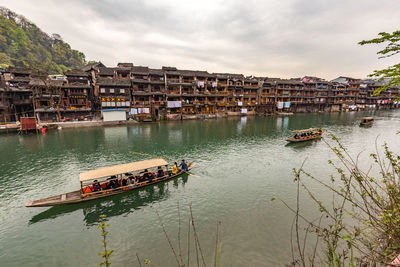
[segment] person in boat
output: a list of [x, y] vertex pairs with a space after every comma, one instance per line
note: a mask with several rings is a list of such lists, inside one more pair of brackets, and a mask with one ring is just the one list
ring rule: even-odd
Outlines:
[[126, 183], [126, 185], [130, 185], [131, 183], [131, 178], [132, 174], [128, 173], [125, 173], [126, 179], [125, 177]]
[[181, 169], [182, 170], [186, 172], [188, 171], [188, 167], [187, 164], [186, 164], [184, 159], [182, 159], [181, 164], [179, 166]]
[[94, 180], [95, 183], [93, 185], [93, 189], [92, 187], [93, 192], [100, 191], [101, 189], [100, 182], [99, 184], [98, 180]]
[[146, 168], [144, 171], [144, 173], [142, 177], [143, 182], [144, 181], [149, 180], [151, 175]]
[[297, 134], [295, 134], [294, 137], [295, 139], [299, 139], [299, 135]]
[[112, 177], [106, 179], [109, 180], [110, 180], [107, 184], [106, 189], [112, 189], [114, 186], [114, 180], [112, 180], [111, 181]]
[[152, 181], [156, 176], [154, 172], [149, 172], [149, 182], [153, 182]]
[[115, 189], [120, 187], [120, 183], [118, 179], [116, 179], [115, 180], [116, 176], [114, 176], [114, 180], [115, 178], [114, 183], [113, 189], [114, 188]]
[[172, 168], [172, 174], [175, 174], [173, 175], [177, 174], [177, 173], [179, 169], [177, 165], [177, 162], [174, 162], [174, 164]]
[[164, 176], [164, 172], [162, 168], [162, 167], [159, 166], [157, 172], [157, 177], [163, 177]]
[[92, 193], [93, 191], [91, 187], [90, 186], [86, 186], [83, 190], [84, 195], [85, 194]]
[[322, 129], [319, 129], [318, 132], [319, 135], [322, 135]]

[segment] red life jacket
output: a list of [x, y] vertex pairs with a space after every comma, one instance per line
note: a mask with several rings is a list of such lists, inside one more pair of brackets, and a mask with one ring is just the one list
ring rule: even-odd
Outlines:
[[92, 191], [92, 189], [88, 186], [84, 188], [83, 193], [85, 194], [93, 192]]

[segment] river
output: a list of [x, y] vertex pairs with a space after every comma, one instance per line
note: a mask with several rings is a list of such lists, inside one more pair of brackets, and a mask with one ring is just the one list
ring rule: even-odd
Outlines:
[[[296, 196], [292, 170], [299, 167], [305, 160], [305, 168], [322, 179], [334, 171], [327, 166], [328, 159], [334, 159], [334, 155], [322, 140], [288, 146], [285, 140], [290, 134], [290, 130], [312, 127], [321, 127], [338, 136], [354, 155], [362, 152], [360, 159], [362, 165], [369, 165], [368, 156], [375, 148], [375, 140], [379, 135], [378, 142], [386, 141], [394, 151], [399, 152], [400, 111], [376, 111], [364, 113], [360, 112], [321, 114], [299, 114], [288, 117], [244, 117], [214, 120], [152, 123], [129, 126], [50, 131], [46, 135], [0, 135], [0, 266], [98, 266], [102, 259], [97, 255], [102, 249], [100, 232], [97, 227], [101, 213], [107, 216], [109, 224], [108, 247], [114, 250], [111, 260], [114, 266], [137, 266], [136, 252], [142, 260], [149, 258], [154, 266], [177, 266], [156, 213], [158, 211], [176, 251], [179, 225], [178, 204], [180, 208], [182, 252], [186, 262], [189, 205], [192, 205], [194, 220], [201, 247], [208, 266], [213, 266], [217, 222], [221, 221], [221, 266], [272, 266], [288, 263], [290, 259], [290, 228], [294, 215], [278, 201], [270, 202], [271, 197], [280, 198], [293, 205]], [[28, 201], [79, 189], [78, 177], [80, 172], [105, 166], [139, 160], [147, 158], [131, 152], [146, 153], [178, 161], [182, 159], [195, 162], [195, 167], [192, 171], [196, 176], [185, 176], [139, 190], [75, 205], [46, 208], [27, 208], [23, 205]], [[302, 197], [301, 209], [308, 216], [315, 216], [318, 212], [307, 197]], [[372, 114], [377, 119], [371, 128], [358, 127], [359, 117]], [[332, 196], [310, 181], [310, 186], [323, 199], [327, 200]], [[196, 258], [191, 236], [191, 266], [195, 266]]]

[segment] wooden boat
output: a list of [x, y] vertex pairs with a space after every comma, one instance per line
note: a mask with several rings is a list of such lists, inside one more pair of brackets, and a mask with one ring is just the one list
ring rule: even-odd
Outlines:
[[296, 130], [292, 131], [292, 137], [286, 140], [287, 141], [293, 143], [301, 142], [306, 141], [322, 138], [322, 129], [318, 128], [308, 128], [310, 129]]
[[374, 118], [372, 117], [364, 117], [362, 118], [361, 118], [360, 122], [360, 126], [371, 126], [373, 124], [374, 120]]
[[[25, 207], [32, 207], [53, 206], [78, 203], [122, 193], [131, 190], [133, 190], [168, 180], [186, 173], [185, 171], [180, 171], [174, 175], [168, 168], [168, 162], [161, 158], [159, 159], [155, 159], [129, 163], [101, 168], [81, 173], [80, 176], [80, 181], [81, 189], [71, 192], [37, 200], [26, 203]], [[163, 166], [167, 169], [162, 171], [164, 171], [165, 175], [161, 177], [153, 176], [155, 178], [143, 180], [145, 174], [144, 170], [150, 170], [146, 173], [151, 174], [152, 170], [156, 172], [158, 168]], [[115, 188], [106, 188], [111, 182], [115, 184], [118, 183], [119, 186]], [[123, 180], [128, 181], [133, 181], [132, 184], [123, 185]], [[95, 185], [100, 186], [101, 190], [92, 191]], [[194, 164], [193, 162], [188, 164], [189, 171], [193, 168]]]

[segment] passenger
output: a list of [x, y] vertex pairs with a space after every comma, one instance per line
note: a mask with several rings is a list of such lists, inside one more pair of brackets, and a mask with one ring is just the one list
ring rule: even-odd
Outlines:
[[298, 134], [295, 134], [294, 138], [296, 139], [300, 139], [299, 138]]
[[131, 183], [131, 179], [130, 179], [132, 175], [131, 173], [125, 173], [126, 179], [125, 177], [126, 183], [126, 185], [130, 185]]
[[149, 174], [149, 182], [153, 182], [152, 181], [155, 176], [154, 172], [150, 173]]
[[150, 178], [150, 174], [146, 168], [144, 171], [144, 173], [142, 177], [143, 181], [145, 181], [149, 179]]
[[178, 170], [177, 162], [174, 162], [174, 164], [172, 168], [172, 173], [173, 175], [177, 174]]
[[107, 180], [110, 180], [107, 184], [106, 189], [110, 189], [114, 188], [114, 180], [111, 180], [113, 178], [109, 177], [111, 178], [107, 178]]
[[184, 158], [181, 162], [182, 163], [178, 166], [184, 171], [187, 172], [188, 171], [188, 167], [186, 163], [185, 162]]
[[116, 181], [115, 179], [113, 188], [115, 189], [120, 187], [120, 183], [117, 179]]
[[95, 184], [93, 184], [93, 190], [94, 192], [102, 190], [101, 189], [100, 183], [96, 180], [94, 180]]
[[90, 186], [88, 186], [84, 188], [83, 191], [84, 194], [87, 194], [92, 192], [92, 188], [91, 190]]
[[160, 166], [159, 168], [158, 166], [157, 177], [163, 177], [164, 176], [164, 172], [162, 168]]
[[105, 182], [101, 184], [101, 190], [106, 190], [107, 188], [108, 183], [106, 182]]
[[122, 186], [126, 186], [127, 184], [127, 179], [122, 179]]

